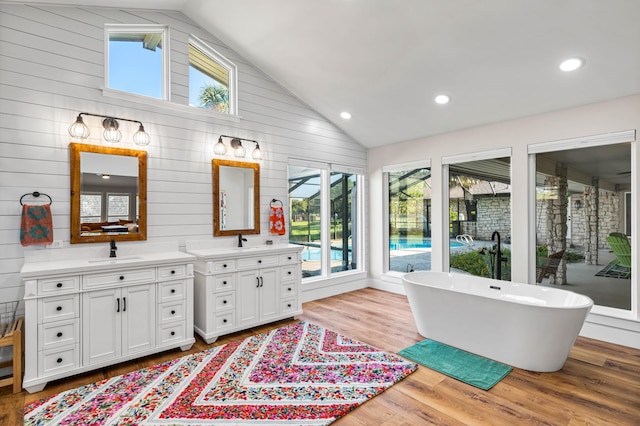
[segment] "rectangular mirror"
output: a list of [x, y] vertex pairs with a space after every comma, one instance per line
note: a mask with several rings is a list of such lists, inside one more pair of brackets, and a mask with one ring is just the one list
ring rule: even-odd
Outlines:
[[107, 242], [111, 240], [122, 241], [146, 240], [146, 151], [71, 143], [70, 147], [71, 183], [71, 243]]
[[241, 162], [226, 160], [214, 159], [213, 162], [214, 236], [225, 236], [236, 235], [240, 232], [244, 234], [260, 234], [259, 218], [260, 214], [259, 199], [260, 201], [259, 173], [260, 167], [258, 163]]

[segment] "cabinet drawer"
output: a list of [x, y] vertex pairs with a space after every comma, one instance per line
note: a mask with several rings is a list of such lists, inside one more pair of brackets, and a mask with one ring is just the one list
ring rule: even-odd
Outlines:
[[278, 255], [264, 255], [266, 256], [244, 257], [238, 259], [238, 269], [262, 268], [263, 267], [277, 265], [278, 263]]
[[214, 327], [215, 331], [221, 331], [227, 329], [233, 328], [235, 325], [235, 312], [230, 310], [229, 312], [217, 315], [214, 318]]
[[55, 374], [75, 369], [79, 367], [79, 345], [74, 345], [72, 346], [44, 351], [42, 352], [42, 356], [39, 357], [39, 375], [43, 376]]
[[71, 319], [73, 320], [57, 321], [38, 325], [38, 333], [39, 341], [38, 348], [47, 350], [46, 349], [69, 345], [75, 345], [78, 341], [79, 328], [77, 319]]
[[288, 298], [292, 297], [297, 296], [297, 283], [295, 282], [291, 282], [289, 283], [285, 283], [282, 285], [281, 294], [282, 298], [288, 299]]
[[186, 288], [185, 281], [181, 280], [182, 281], [173, 281], [161, 283], [159, 284], [160, 288], [160, 292], [159, 303], [161, 303], [176, 300], [181, 300], [185, 298]]
[[228, 271], [232, 272], [236, 270], [236, 263], [235, 259], [225, 259], [227, 260], [213, 261], [207, 263], [207, 273], [212, 273]]
[[79, 296], [76, 294], [73, 295], [52, 297], [39, 300], [40, 308], [40, 323], [45, 323], [49, 322], [76, 318], [79, 314]]
[[159, 346], [162, 346], [170, 344], [175, 341], [182, 341], [185, 339], [185, 335], [186, 329], [185, 322], [180, 322], [178, 323], [173, 323], [162, 326], [159, 330]]
[[288, 264], [298, 263], [300, 262], [299, 258], [299, 254], [300, 253], [296, 252], [294, 253], [290, 253], [280, 254], [279, 257], [279, 262], [281, 265]]
[[86, 289], [91, 289], [102, 286], [106, 287], [114, 285], [118, 285], [134, 283], [151, 282], [155, 282], [155, 268], [145, 268], [143, 269], [134, 269], [117, 271], [95, 274], [90, 274], [83, 276], [83, 287]]
[[79, 290], [79, 284], [80, 280], [79, 276], [65, 276], [63, 277], [37, 280], [38, 284], [38, 294], [41, 296], [46, 296], [66, 293]]
[[181, 278], [185, 277], [187, 273], [187, 269], [186, 265], [173, 265], [175, 266], [159, 267], [158, 270], [158, 280], [172, 279], [177, 278]]
[[161, 324], [176, 321], [180, 321], [184, 320], [186, 316], [186, 311], [185, 303], [184, 299], [183, 301], [172, 303], [165, 303], [160, 306], [160, 316], [159, 320]]
[[235, 292], [228, 292], [226, 293], [214, 294], [214, 307], [216, 312], [235, 308]]
[[295, 280], [297, 280], [299, 267], [298, 265], [293, 265], [289, 266], [285, 266], [281, 268], [282, 272], [281, 277], [282, 281]]
[[216, 276], [214, 279], [214, 291], [216, 292], [222, 290], [231, 290], [235, 289], [235, 274], [226, 274], [224, 275]]
[[281, 306], [281, 311], [284, 315], [290, 312], [292, 313], [296, 311], [297, 311], [297, 300], [295, 298], [291, 299], [283, 300]]

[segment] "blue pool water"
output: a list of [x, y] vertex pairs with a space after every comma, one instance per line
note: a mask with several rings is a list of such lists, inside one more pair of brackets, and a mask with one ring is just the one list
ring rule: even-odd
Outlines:
[[[390, 241], [390, 250], [416, 249], [431, 248], [431, 240], [422, 238], [395, 238]], [[450, 242], [450, 247], [461, 247], [463, 244], [455, 242]]]

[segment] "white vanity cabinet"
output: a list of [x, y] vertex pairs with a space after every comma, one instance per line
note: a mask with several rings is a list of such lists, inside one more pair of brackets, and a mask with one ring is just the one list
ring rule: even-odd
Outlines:
[[[49, 381], [177, 347], [187, 351], [195, 341], [193, 332], [193, 256], [177, 251], [177, 243], [174, 251], [143, 253], [130, 258], [114, 259], [83, 259], [76, 256], [59, 260], [26, 261], [21, 273], [25, 286], [25, 373], [23, 385], [29, 392], [41, 391]], [[69, 251], [78, 249], [60, 249]]]
[[222, 335], [301, 314], [302, 308], [300, 291], [301, 267], [301, 246], [287, 244], [270, 246], [225, 249], [219, 248], [204, 248], [188, 241], [187, 252], [196, 256], [194, 290], [195, 294], [194, 315], [194, 330], [208, 343], [212, 343]]

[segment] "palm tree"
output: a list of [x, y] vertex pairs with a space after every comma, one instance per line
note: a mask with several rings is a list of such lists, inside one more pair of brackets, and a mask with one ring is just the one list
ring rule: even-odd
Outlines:
[[207, 108], [214, 109], [219, 112], [226, 113], [229, 111], [229, 94], [227, 88], [213, 81], [206, 84], [201, 88], [200, 97], [200, 106], [203, 108]]

